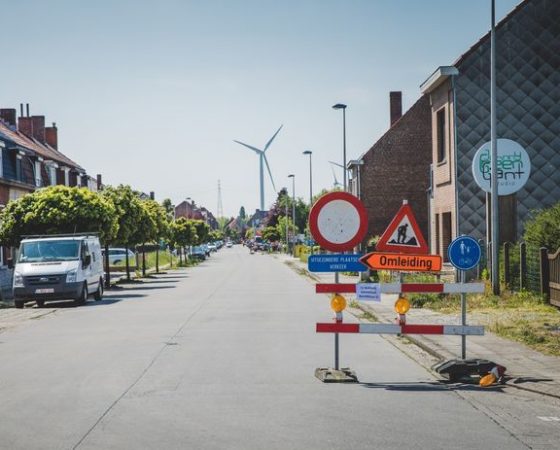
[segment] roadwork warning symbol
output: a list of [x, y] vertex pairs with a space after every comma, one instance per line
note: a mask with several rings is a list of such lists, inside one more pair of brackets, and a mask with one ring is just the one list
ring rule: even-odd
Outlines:
[[389, 252], [427, 254], [429, 251], [427, 244], [421, 232], [413, 212], [410, 206], [405, 200], [403, 204], [381, 237], [376, 246], [376, 251]]

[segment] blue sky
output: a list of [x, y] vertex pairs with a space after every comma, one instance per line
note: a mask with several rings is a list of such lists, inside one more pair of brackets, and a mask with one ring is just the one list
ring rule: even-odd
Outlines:
[[[309, 166], [303, 150], [313, 150], [313, 191], [332, 187], [333, 177], [328, 160], [342, 161], [342, 116], [330, 107], [338, 101], [347, 104], [347, 159], [355, 158], [368, 149], [389, 127], [388, 99], [390, 90], [402, 90], [405, 111], [420, 97], [419, 85], [440, 65], [450, 65], [489, 29], [490, 0], [248, 1], [53, 1], [0, 0], [2, 39], [2, 71], [0, 77], [0, 106], [19, 108], [19, 103], [30, 103], [31, 113], [45, 115], [47, 123], [56, 122], [59, 129], [59, 148], [93, 175], [101, 173], [106, 184], [126, 183], [146, 192], [154, 190], [159, 200], [168, 197], [177, 203], [189, 196], [215, 213], [218, 199], [217, 184], [221, 180], [224, 215], [236, 215], [242, 204], [249, 213], [259, 206], [258, 155], [232, 142], [236, 139], [261, 148], [281, 124], [285, 126], [267, 153], [277, 189], [292, 185], [287, 175], [296, 174], [296, 196], [309, 198]], [[502, 19], [520, 0], [496, 0], [497, 19]], [[277, 196], [267, 178], [265, 204], [270, 205]]]

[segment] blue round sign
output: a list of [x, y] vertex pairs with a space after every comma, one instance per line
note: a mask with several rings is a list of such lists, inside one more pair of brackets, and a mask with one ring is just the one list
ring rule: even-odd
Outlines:
[[473, 268], [479, 263], [481, 256], [481, 250], [480, 246], [476, 240], [469, 236], [460, 236], [451, 242], [448, 248], [448, 254], [449, 260], [453, 266], [460, 270], [467, 270]]

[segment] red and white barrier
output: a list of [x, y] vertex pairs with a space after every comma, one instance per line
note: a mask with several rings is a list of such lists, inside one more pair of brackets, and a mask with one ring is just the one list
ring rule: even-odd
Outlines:
[[398, 325], [398, 324], [376, 324], [368, 323], [356, 324], [346, 323], [316, 323], [316, 332], [321, 333], [357, 333], [380, 334], [419, 334], [442, 335], [484, 335], [484, 326], [479, 326], [441, 325], [411, 324]]
[[[411, 293], [444, 293], [448, 294], [465, 293], [484, 293], [485, 289], [484, 283], [379, 283], [381, 293], [388, 294]], [[316, 293], [356, 293], [356, 284], [348, 283], [340, 283], [334, 284], [324, 283], [316, 284]]]

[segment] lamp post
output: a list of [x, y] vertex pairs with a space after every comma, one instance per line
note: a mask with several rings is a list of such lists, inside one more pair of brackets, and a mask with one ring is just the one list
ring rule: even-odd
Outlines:
[[292, 222], [294, 225], [295, 227], [295, 174], [292, 174], [288, 175], [288, 178], [292, 178]]
[[312, 151], [308, 150], [307, 150], [302, 153], [305, 155], [309, 155], [309, 181], [310, 195], [309, 197], [310, 207], [311, 209], [312, 203], [313, 194], [312, 181]]
[[343, 190], [346, 191], [347, 189], [347, 180], [346, 157], [346, 129], [345, 112], [347, 105], [339, 103], [336, 104], [331, 107], [336, 110], [342, 109], [343, 113], [343, 165], [344, 169], [343, 178]]
[[286, 191], [286, 199], [285, 212], [286, 222], [286, 226], [285, 230], [286, 234], [285, 241], [286, 239], [286, 253], [289, 253], [289, 237], [288, 239], [289, 234], [289, 230], [288, 211], [288, 206], [289, 208], [288, 201], [288, 189], [284, 188]]

